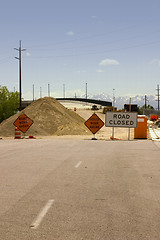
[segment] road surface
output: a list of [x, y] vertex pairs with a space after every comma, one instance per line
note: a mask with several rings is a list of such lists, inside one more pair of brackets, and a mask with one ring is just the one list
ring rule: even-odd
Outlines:
[[0, 140], [0, 147], [0, 239], [5, 240], [113, 240], [160, 240], [160, 143], [147, 140], [137, 141], [107, 141], [51, 139], [24, 139], [22, 140]]

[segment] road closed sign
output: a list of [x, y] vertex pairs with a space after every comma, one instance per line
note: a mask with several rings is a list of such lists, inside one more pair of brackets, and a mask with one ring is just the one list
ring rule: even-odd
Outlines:
[[124, 128], [122, 127], [131, 128], [136, 128], [137, 126], [137, 113], [133, 112], [106, 112], [105, 125], [107, 127], [119, 127]]

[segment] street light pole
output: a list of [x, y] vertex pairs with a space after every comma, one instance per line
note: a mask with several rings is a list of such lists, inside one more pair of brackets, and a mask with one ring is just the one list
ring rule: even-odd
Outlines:
[[113, 109], [115, 106], [115, 89], [113, 89]]
[[14, 57], [19, 60], [19, 95], [20, 93], [19, 100], [19, 111], [23, 110], [22, 109], [22, 91], [21, 76], [21, 52], [27, 50], [25, 49], [21, 49], [21, 41], [20, 39], [20, 44], [19, 49], [15, 48], [14, 49], [18, 51], [19, 51], [19, 57]]
[[33, 102], [34, 100], [34, 83], [33, 85]]
[[157, 95], [156, 95], [158, 98], [159, 99], [155, 101], [158, 101], [158, 112], [159, 110], [160, 95], [160, 90], [159, 85], [158, 83], [157, 87], [156, 91], [157, 89]]
[[88, 96], [88, 92], [87, 91], [88, 91], [87, 86], [87, 81], [86, 83], [86, 100]]
[[[115, 111], [115, 92], [114, 94], [115, 89], [113, 89], [113, 111]], [[114, 127], [112, 127], [112, 139], [114, 139]]]
[[50, 84], [48, 82], [48, 97], [50, 97]]

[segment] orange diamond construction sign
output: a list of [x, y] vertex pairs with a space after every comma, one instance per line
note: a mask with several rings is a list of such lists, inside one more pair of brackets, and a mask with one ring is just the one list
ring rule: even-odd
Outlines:
[[17, 118], [13, 124], [21, 131], [24, 133], [28, 130], [33, 123], [33, 119], [32, 121], [27, 115], [23, 114], [21, 115]]
[[104, 125], [104, 122], [94, 113], [85, 123], [86, 127], [94, 134], [100, 130]]

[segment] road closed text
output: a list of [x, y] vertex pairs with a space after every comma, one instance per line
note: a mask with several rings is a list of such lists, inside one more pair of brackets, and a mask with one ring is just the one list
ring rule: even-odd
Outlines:
[[136, 128], [137, 126], [137, 113], [130, 113], [114, 112], [108, 112], [107, 111], [106, 116], [105, 126], [110, 127], [121, 127]]

